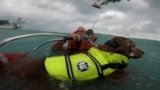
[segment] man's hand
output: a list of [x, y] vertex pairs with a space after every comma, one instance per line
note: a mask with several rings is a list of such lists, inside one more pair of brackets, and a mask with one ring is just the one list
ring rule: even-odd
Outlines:
[[74, 33], [73, 32], [70, 36], [72, 37], [74, 41], [81, 41], [81, 35]]

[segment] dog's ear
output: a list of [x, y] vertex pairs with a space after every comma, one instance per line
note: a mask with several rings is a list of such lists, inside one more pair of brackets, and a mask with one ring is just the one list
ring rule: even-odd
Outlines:
[[115, 49], [109, 46], [105, 45], [100, 45], [100, 43], [97, 47], [98, 49], [109, 52], [115, 52]]
[[130, 58], [141, 58], [143, 56], [144, 52], [138, 48], [134, 48], [133, 51], [132, 49], [128, 56]]

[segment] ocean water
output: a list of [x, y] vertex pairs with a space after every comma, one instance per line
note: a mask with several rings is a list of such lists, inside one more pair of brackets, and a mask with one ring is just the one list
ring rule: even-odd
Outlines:
[[[88, 82], [69, 84], [61, 83], [58, 88], [53, 86], [53, 90], [103, 90], [160, 90], [160, 63], [160, 41], [150, 40], [140, 39], [130, 38], [135, 42], [137, 46], [145, 52], [144, 56], [141, 58], [136, 60], [132, 59], [130, 59], [128, 67], [124, 70], [128, 73], [124, 78], [118, 79], [108, 80], [107, 78], [101, 79], [96, 80]], [[38, 36], [36, 37], [32, 37], [16, 40], [8, 43], [0, 47], [0, 52], [30, 52], [30, 56], [35, 56], [35, 57], [39, 56], [43, 56], [47, 57], [50, 53], [50, 48], [54, 43], [55, 42], [49, 43], [43, 46], [36, 51], [32, 51], [32, 49], [39, 45], [47, 40], [54, 39], [60, 39], [63, 37], [49, 36]], [[25, 85], [19, 83], [22, 83], [15, 80], [13, 78], [12, 81], [8, 80], [7, 81], [1, 80], [1, 76], [0, 78], [0, 90], [31, 90]], [[0, 30], [0, 41], [1, 41], [7, 38], [19, 35], [27, 34], [40, 33], [44, 33], [44, 32], [36, 30]], [[98, 39], [95, 43], [103, 43], [107, 40], [111, 39], [113, 36], [110, 35], [98, 34], [97, 33]], [[45, 88], [43, 89], [38, 89], [41, 90], [46, 90]], [[8, 77], [11, 78], [13, 77]]]

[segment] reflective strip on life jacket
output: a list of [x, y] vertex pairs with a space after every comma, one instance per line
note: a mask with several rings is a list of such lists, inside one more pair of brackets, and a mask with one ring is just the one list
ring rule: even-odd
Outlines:
[[90, 57], [90, 58], [95, 64], [97, 68], [99, 77], [103, 77], [103, 71], [101, 67], [101, 65], [96, 58], [89, 53], [86, 54]]
[[65, 55], [65, 60], [67, 69], [68, 77], [72, 80], [74, 80], [74, 77], [72, 67], [69, 55]]
[[5, 55], [4, 56], [1, 52], [0, 54], [0, 62], [4, 63], [2, 64], [4, 65], [8, 63], [9, 62]]

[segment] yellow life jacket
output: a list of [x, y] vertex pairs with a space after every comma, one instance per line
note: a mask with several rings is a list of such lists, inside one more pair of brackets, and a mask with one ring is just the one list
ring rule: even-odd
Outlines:
[[72, 80], [90, 80], [95, 79], [99, 77], [102, 77], [108, 75], [116, 70], [116, 69], [127, 66], [128, 62], [128, 58], [127, 57], [120, 54], [108, 52], [103, 51], [98, 49], [94, 47], [87, 52], [89, 53], [81, 53], [70, 55], [61, 55], [53, 56], [46, 58], [44, 63], [46, 70], [50, 76], [52, 76], [58, 79], [63, 81]]

